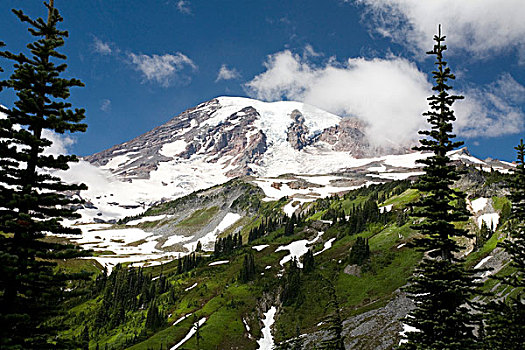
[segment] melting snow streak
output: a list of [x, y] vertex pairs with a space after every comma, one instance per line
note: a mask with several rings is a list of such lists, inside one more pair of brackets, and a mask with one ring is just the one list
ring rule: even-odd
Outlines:
[[271, 327], [275, 321], [276, 308], [273, 306], [264, 314], [265, 318], [263, 320], [264, 327], [262, 330], [262, 338], [256, 341], [259, 347], [258, 350], [272, 350], [274, 347], [274, 342], [273, 337], [271, 333]]
[[175, 350], [179, 348], [181, 346], [187, 341], [196, 333], [197, 327], [201, 327], [206, 321], [206, 318], [204, 317], [199, 320], [199, 321], [195, 323], [185, 337], [178, 343], [171, 348], [169, 349], [171, 350]]

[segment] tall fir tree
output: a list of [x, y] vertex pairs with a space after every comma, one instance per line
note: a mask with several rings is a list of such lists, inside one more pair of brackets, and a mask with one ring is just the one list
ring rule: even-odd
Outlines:
[[333, 278], [327, 278], [321, 275], [320, 274], [321, 279], [324, 283], [325, 287], [322, 289], [325, 289], [327, 293], [327, 301], [326, 310], [328, 311], [328, 315], [326, 316], [325, 321], [328, 325], [327, 329], [328, 333], [324, 339], [319, 343], [319, 349], [334, 350], [345, 350], [343, 331], [343, 319], [340, 310], [340, 305], [335, 288], [333, 284]]
[[299, 301], [301, 293], [301, 281], [300, 270], [297, 259], [293, 257], [286, 271], [285, 276], [281, 279], [282, 287], [282, 291], [280, 297], [283, 306], [290, 306]]
[[250, 253], [244, 255], [243, 265], [240, 271], [239, 275], [239, 279], [242, 283], [246, 283], [249, 281], [254, 280], [256, 271], [255, 267], [254, 256], [250, 251]]
[[457, 254], [463, 248], [456, 242], [459, 237], [470, 237], [466, 231], [457, 227], [455, 223], [465, 222], [469, 217], [463, 201], [464, 194], [451, 188], [460, 175], [446, 154], [455, 148], [461, 146], [462, 142], [453, 142], [452, 123], [455, 119], [452, 104], [463, 97], [449, 94], [448, 80], [456, 79], [443, 58], [443, 52], [447, 49], [439, 26], [438, 34], [434, 36], [435, 46], [427, 54], [436, 56], [436, 69], [432, 72], [435, 83], [433, 87], [435, 94], [428, 98], [430, 111], [423, 113], [432, 128], [418, 132], [424, 136], [415, 150], [433, 152], [431, 157], [418, 161], [424, 165], [424, 173], [414, 187], [422, 193], [421, 199], [415, 205], [414, 216], [420, 220], [413, 226], [422, 236], [413, 243], [417, 249], [425, 253], [406, 290], [415, 304], [415, 309], [402, 321], [418, 330], [406, 333], [405, 342], [400, 348], [405, 349], [470, 349], [475, 342], [472, 316], [469, 312], [467, 304], [474, 292], [476, 284], [473, 275], [466, 270]]
[[356, 241], [352, 247], [348, 258], [351, 265], [352, 264], [363, 265], [365, 261], [369, 258], [370, 254], [370, 250], [368, 240], [362, 237], [357, 237]]
[[310, 249], [303, 255], [302, 259], [303, 267], [303, 272], [305, 273], [309, 273], [315, 270], [315, 260], [313, 251]]
[[514, 273], [502, 278], [502, 282], [505, 286], [517, 289], [517, 294], [500, 300], [489, 302], [485, 307], [484, 314], [485, 332], [481, 348], [499, 350], [515, 350], [522, 349], [525, 342], [525, 218], [525, 146], [522, 139], [517, 147], [517, 165], [514, 172], [514, 176], [510, 179], [509, 185], [511, 205], [511, 210], [508, 223], [510, 237], [501, 244], [511, 258], [510, 266], [516, 269]]
[[47, 21], [41, 18], [33, 20], [19, 10], [12, 10], [18, 18], [29, 25], [29, 31], [37, 40], [27, 45], [30, 52], [29, 56], [2, 51], [0, 56], [12, 62], [14, 69], [9, 79], [0, 82], [2, 88], [13, 89], [17, 97], [13, 107], [0, 109], [8, 117], [0, 120], [0, 231], [5, 232], [0, 235], [0, 321], [0, 348], [35, 349], [70, 347], [61, 343], [56, 336], [57, 326], [49, 320], [58, 313], [60, 301], [67, 296], [66, 282], [76, 277], [57, 270], [53, 259], [65, 259], [82, 255], [82, 251], [74, 246], [47, 242], [43, 240], [46, 233], [81, 233], [78, 229], [65, 228], [61, 223], [62, 218], [78, 218], [71, 206], [79, 202], [66, 197], [65, 192], [86, 189], [84, 185], [65, 184], [51, 172], [55, 170], [67, 170], [69, 162], [78, 161], [73, 155], [51, 155], [44, 151], [53, 143], [45, 137], [46, 132], [62, 133], [67, 132], [85, 131], [87, 125], [80, 123], [84, 117], [84, 109], [71, 110], [71, 104], [66, 102], [71, 87], [84, 86], [79, 80], [59, 78], [66, 69], [65, 56], [56, 50], [63, 45], [68, 33], [58, 29], [57, 25], [62, 19], [52, 2], [43, 4], [49, 9]]

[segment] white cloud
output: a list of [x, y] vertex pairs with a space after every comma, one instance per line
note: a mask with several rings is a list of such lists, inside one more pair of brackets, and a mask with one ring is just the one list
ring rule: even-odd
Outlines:
[[56, 156], [60, 155], [69, 154], [68, 148], [75, 143], [75, 140], [71, 137], [67, 135], [58, 134], [47, 129], [42, 130], [42, 137], [52, 141], [52, 146], [45, 148], [43, 154], [48, 155], [52, 155]]
[[427, 109], [426, 99], [430, 92], [431, 87], [423, 73], [418, 70], [416, 66], [405, 59], [394, 57], [387, 59], [372, 59], [356, 58], [350, 59], [343, 65], [331, 59], [322, 66], [316, 67], [305, 58], [286, 50], [270, 56], [265, 64], [266, 71], [246, 84], [249, 93], [256, 98], [272, 101], [283, 99], [296, 100], [311, 104], [336, 114], [350, 116], [356, 116], [369, 123], [368, 133], [376, 144], [387, 144], [391, 142], [410, 142], [417, 138], [417, 130], [425, 125], [421, 113]]
[[[75, 139], [67, 135], [59, 134], [52, 131], [48, 129], [42, 129], [42, 138], [49, 140], [52, 142], [51, 146], [44, 148], [43, 155], [52, 155], [56, 156], [60, 155], [69, 154], [68, 147], [75, 143]], [[8, 118], [6, 114], [0, 111], [0, 119]], [[15, 130], [19, 130], [22, 128], [17, 124], [13, 126]], [[17, 149], [26, 148], [23, 146], [17, 145]], [[6, 108], [6, 107], [0, 104], [0, 106]]]
[[104, 112], [109, 112], [111, 109], [111, 100], [107, 99], [103, 99], [101, 102], [100, 109], [101, 110]]
[[[410, 143], [419, 137], [416, 131], [428, 127], [422, 113], [428, 109], [427, 97], [431, 95], [431, 84], [424, 73], [419, 70], [416, 65], [403, 58], [395, 57], [380, 59], [350, 58], [343, 65], [331, 58], [321, 65], [314, 65], [308, 58], [286, 50], [269, 56], [265, 64], [266, 71], [258, 75], [245, 85], [248, 93], [255, 98], [270, 101], [285, 99], [301, 101], [343, 116], [355, 116], [365, 121], [369, 126], [367, 131], [373, 142], [382, 145], [387, 145], [391, 142], [398, 143]], [[504, 75], [496, 82], [485, 87], [465, 90], [466, 99], [458, 102], [453, 107], [458, 118], [456, 131], [463, 137], [496, 136], [515, 133], [523, 129], [523, 113], [517, 105], [517, 99], [523, 98], [523, 87], [508, 75]]]
[[140, 71], [145, 79], [146, 80], [156, 82], [165, 87], [169, 86], [172, 81], [177, 78], [182, 78], [177, 74], [187, 67], [196, 71], [197, 67], [192, 60], [182, 53], [159, 55], [147, 55], [130, 53], [129, 56], [131, 63], [135, 65], [136, 70]]
[[494, 137], [519, 133], [525, 129], [525, 115], [519, 104], [525, 102], [525, 87], [517, 82], [508, 74], [503, 74], [496, 82], [480, 88], [470, 88], [465, 91], [466, 100], [455, 105], [457, 117], [457, 121], [455, 125], [459, 134], [467, 138], [472, 138], [481, 136], [486, 137]]
[[216, 82], [223, 80], [229, 80], [236, 79], [240, 78], [240, 74], [235, 68], [229, 69], [224, 63], [220, 68], [217, 77], [215, 81]]
[[179, 0], [176, 5], [178, 10], [182, 13], [185, 14], [191, 14], [191, 10], [189, 6], [190, 5], [189, 1], [181, 0]]
[[516, 49], [521, 56], [521, 60], [525, 60], [525, 35], [524, 4], [522, 0], [374, 0], [346, 0], [344, 1], [364, 5], [365, 9], [364, 21], [379, 34], [405, 46], [421, 55], [433, 47], [432, 39], [437, 30], [438, 24], [442, 24], [444, 33], [447, 37], [447, 45], [454, 48], [457, 53], [457, 48], [464, 49], [478, 57], [482, 57], [502, 51]]
[[113, 51], [109, 43], [104, 42], [99, 39], [96, 37], [94, 37], [93, 47], [95, 52], [96, 52], [103, 55], [108, 55], [112, 54]]
[[319, 57], [323, 56], [323, 54], [316, 51], [314, 49], [310, 44], [307, 44], [304, 49], [303, 52], [303, 58], [312, 57]]

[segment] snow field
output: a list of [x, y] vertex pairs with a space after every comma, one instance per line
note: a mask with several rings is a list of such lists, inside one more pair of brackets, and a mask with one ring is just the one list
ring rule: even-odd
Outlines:
[[386, 173], [374, 174], [372, 173], [366, 174], [366, 176], [376, 178], [386, 179], [395, 180], [404, 180], [412, 176], [417, 176], [422, 175], [425, 173], [420, 171], [414, 171], [416, 172], [398, 173], [390, 172]]
[[485, 198], [481, 197], [470, 202], [471, 207], [473, 212], [476, 213], [481, 211], [484, 210], [488, 203], [488, 198]]
[[267, 244], [262, 245], [252, 246], [252, 250], [253, 249], [259, 252], [268, 247], [269, 245]]
[[242, 319], [244, 326], [245, 324], [245, 327], [248, 333], [249, 331], [250, 333], [250, 328], [246, 320], [244, 318]]
[[377, 172], [386, 172], [387, 168], [383, 165], [375, 167], [370, 167], [367, 169], [368, 171]]
[[329, 249], [333, 246], [332, 245], [336, 238], [330, 238], [326, 243], [325, 241], [324, 246], [322, 250], [315, 253], [312, 255], [316, 256]]
[[296, 201], [293, 198], [289, 203], [284, 206], [283, 209], [284, 213], [289, 217], [291, 217], [300, 206], [300, 203], [294, 206], [294, 205]]
[[208, 266], [214, 266], [218, 265], [227, 264], [229, 263], [229, 260], [220, 260], [222, 261], [217, 261], [209, 263]]
[[216, 227], [215, 229], [207, 234], [203, 237], [195, 241], [188, 243], [184, 244], [184, 247], [190, 251], [194, 251], [198, 240], [201, 243], [203, 250], [209, 251], [213, 251], [214, 245], [218, 235], [229, 227], [236, 223], [242, 216], [236, 213], [227, 213], [220, 223]]
[[[188, 242], [184, 245], [187, 251], [164, 252], [155, 248], [162, 236], [152, 234], [139, 228], [109, 229], [111, 224], [87, 224], [78, 226], [82, 231], [82, 235], [63, 235], [81, 245], [85, 248], [97, 251], [107, 251], [107, 254], [88, 258], [96, 260], [110, 271], [117, 263], [131, 262], [133, 267], [158, 265], [167, 260], [172, 260], [179, 256], [187, 255], [194, 250], [197, 242], [194, 236], [171, 235], [161, 247], [168, 247], [178, 243]], [[215, 229], [200, 239], [203, 249], [213, 250], [213, 246], [218, 234], [229, 227], [242, 217], [238, 214], [228, 212]], [[148, 221], [155, 221], [169, 216], [163, 215], [144, 217], [127, 224], [136, 224]]]
[[193, 236], [172, 235], [171, 235], [168, 238], [164, 243], [162, 246], [163, 247], [168, 247], [174, 245], [178, 243], [184, 242], [193, 238]]
[[[280, 260], [280, 265], [282, 266], [293, 259], [294, 257], [298, 260], [309, 250], [309, 246], [317, 241], [325, 232], [318, 232], [318, 234], [313, 240], [309, 241], [305, 239], [292, 242], [285, 246], [279, 246], [275, 252], [286, 250], [290, 252], [290, 253]], [[301, 262], [298, 262], [298, 265], [301, 269], [303, 266]]]
[[185, 288], [185, 291], [188, 291], [196, 287], [198, 284], [196, 281], [192, 286]]
[[181, 317], [174, 322], [173, 325], [174, 326], [183, 321], [187, 318], [192, 315], [192, 313], [188, 313], [190, 314], [187, 314]]
[[175, 142], [169, 143], [163, 145], [160, 151], [160, 154], [169, 157], [173, 157], [181, 153], [186, 149], [187, 143], [183, 140], [176, 140]]
[[128, 154], [135, 154], [139, 152], [128, 152], [130, 153], [115, 156], [103, 166], [99, 168], [106, 169], [117, 169], [119, 166], [124, 164], [131, 160], [131, 159]]
[[[405, 336], [407, 332], [418, 332], [420, 331], [416, 328], [403, 323], [403, 330], [398, 334], [402, 337], [404, 337]], [[400, 345], [407, 342], [407, 340], [405, 339], [401, 339], [399, 343], [399, 345]]]
[[379, 208], [380, 213], [390, 212], [392, 210], [393, 206], [391, 203], [390, 205], [388, 205], [380, 207]]
[[478, 269], [482, 267], [486, 262], [492, 258], [492, 256], [488, 255], [490, 256], [488, 256], [484, 258], [477, 264], [476, 265], [474, 268], [474, 269]]
[[276, 307], [272, 306], [265, 314], [264, 312], [264, 317], [263, 322], [264, 326], [261, 331], [262, 336], [257, 342], [258, 346], [258, 350], [272, 350], [275, 345], [273, 337], [271, 333], [271, 328], [275, 321]]
[[[350, 186], [342, 187], [326, 185], [322, 187], [299, 189], [293, 189], [289, 187], [287, 183], [295, 181], [290, 179], [266, 178], [260, 178], [254, 181], [263, 191], [266, 196], [265, 201], [271, 201], [278, 200], [283, 197], [290, 197], [291, 201], [283, 207], [284, 212], [290, 217], [297, 208], [297, 206], [293, 206], [294, 202], [298, 201], [301, 205], [305, 203], [314, 201], [319, 198], [329, 197], [334, 194], [359, 188], [360, 186]], [[271, 185], [275, 183], [281, 184], [279, 190]], [[337, 177], [331, 177], [332, 180]]]
[[146, 216], [139, 219], [130, 221], [125, 224], [129, 226], [134, 226], [139, 224], [141, 223], [148, 222], [159, 221], [166, 218], [172, 217], [172, 215], [159, 215], [155, 216]]

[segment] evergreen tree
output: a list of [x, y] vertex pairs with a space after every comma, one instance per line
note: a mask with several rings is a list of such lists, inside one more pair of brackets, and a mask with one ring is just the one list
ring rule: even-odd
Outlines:
[[315, 264], [314, 255], [311, 249], [309, 249], [303, 256], [302, 258], [303, 268], [304, 273], [308, 273], [313, 271], [315, 268]]
[[319, 348], [329, 350], [344, 350], [344, 338], [342, 334], [343, 330], [343, 322], [340, 311], [340, 307], [335, 288], [331, 280], [321, 276], [321, 277], [325, 284], [325, 289], [328, 294], [327, 310], [329, 310], [329, 313], [325, 320], [328, 325], [328, 337], [322, 340]]
[[460, 175], [446, 153], [463, 144], [459, 142], [453, 142], [452, 123], [455, 119], [451, 105], [463, 96], [449, 95], [448, 91], [452, 87], [446, 83], [455, 78], [443, 58], [446, 47], [443, 43], [445, 39], [439, 26], [438, 35], [434, 36], [435, 46], [427, 54], [436, 56], [436, 70], [432, 72], [435, 82], [433, 90], [437, 93], [428, 98], [431, 111], [424, 113], [431, 126], [431, 130], [419, 131], [424, 136], [415, 150], [433, 152], [432, 156], [418, 162], [425, 164], [424, 173], [414, 187], [423, 193], [421, 199], [416, 203], [414, 216], [423, 219], [413, 227], [421, 233], [423, 237], [415, 241], [415, 246], [426, 253], [411, 279], [411, 283], [406, 289], [410, 298], [415, 302], [415, 309], [402, 321], [418, 330], [406, 334], [407, 342], [402, 345], [402, 349], [470, 349], [475, 341], [473, 333], [472, 317], [466, 305], [474, 292], [475, 283], [472, 274], [466, 271], [457, 255], [461, 248], [455, 238], [469, 236], [465, 230], [457, 228], [453, 223], [466, 221], [469, 217], [466, 208], [451, 203], [465, 203], [457, 198], [464, 198], [464, 194], [450, 188]]
[[370, 252], [368, 240], [361, 237], [357, 237], [356, 241], [352, 247], [349, 256], [349, 263], [354, 264], [361, 265], [369, 258]]
[[500, 221], [501, 223], [505, 221], [510, 217], [511, 211], [511, 205], [507, 202], [505, 202], [502, 207], [500, 215]]
[[517, 164], [514, 175], [509, 184], [510, 196], [512, 205], [509, 219], [510, 237], [501, 244], [511, 257], [510, 265], [515, 268], [516, 272], [501, 279], [504, 284], [512, 288], [519, 288], [517, 295], [488, 303], [485, 308], [485, 337], [482, 345], [482, 349], [513, 350], [522, 349], [525, 342], [525, 296], [524, 292], [525, 282], [525, 160], [525, 146], [522, 139], [516, 148], [517, 152]]
[[200, 341], [204, 339], [201, 332], [201, 326], [199, 322], [198, 316], [195, 313], [193, 316], [193, 328], [195, 329], [195, 333], [196, 345], [198, 350], [200, 349]]
[[182, 272], [182, 260], [180, 256], [180, 253], [177, 260], [177, 274], [181, 274]]
[[239, 280], [243, 283], [245, 283], [254, 279], [256, 273], [255, 268], [254, 255], [250, 252], [244, 256], [243, 265], [240, 272], [239, 276]]
[[296, 222], [296, 216], [294, 212], [288, 221], [287, 221], [284, 232], [285, 236], [290, 236], [294, 234], [294, 229]]
[[480, 228], [476, 235], [475, 249], [480, 249], [488, 240], [492, 234], [493, 233], [488, 227], [485, 221], [482, 221], [481, 227]]
[[146, 328], [154, 331], [158, 329], [164, 325], [164, 318], [162, 314], [160, 313], [155, 300], [154, 300], [150, 303], [150, 307], [148, 308], [145, 325]]
[[505, 281], [507, 284], [514, 287], [525, 288], [525, 146], [522, 139], [516, 148], [517, 152], [517, 165], [514, 172], [514, 176], [509, 180], [510, 199], [511, 203], [510, 224], [511, 239], [505, 241], [502, 245], [512, 258], [511, 262], [511, 266], [515, 267], [517, 271], [514, 275], [508, 277]]
[[293, 257], [287, 270], [285, 275], [282, 280], [283, 285], [283, 289], [281, 293], [281, 301], [284, 306], [288, 306], [292, 305], [297, 301], [300, 294], [301, 281], [300, 276], [300, 269], [298, 265], [297, 258]]
[[41, 18], [33, 20], [19, 10], [12, 10], [18, 18], [29, 25], [29, 31], [37, 40], [27, 45], [31, 56], [2, 51], [0, 56], [14, 63], [14, 70], [9, 79], [0, 82], [2, 88], [13, 89], [17, 97], [13, 107], [0, 109], [8, 118], [0, 120], [0, 231], [7, 233], [0, 235], [0, 314], [0, 348], [59, 348], [63, 346], [55, 336], [57, 326], [47, 321], [59, 312], [59, 305], [66, 295], [65, 282], [75, 277], [54, 271], [56, 265], [52, 260], [57, 258], [64, 259], [82, 255], [81, 251], [73, 246], [46, 242], [42, 240], [46, 233], [80, 233], [80, 230], [64, 227], [61, 223], [62, 217], [77, 218], [72, 205], [78, 202], [66, 197], [65, 192], [86, 189], [84, 185], [68, 185], [52, 174], [53, 169], [67, 170], [69, 162], [78, 161], [74, 155], [50, 155], [43, 152], [53, 143], [45, 137], [45, 131], [58, 133], [84, 131], [87, 125], [80, 123], [84, 117], [84, 109], [71, 109], [71, 104], [65, 101], [69, 96], [70, 87], [84, 86], [79, 80], [59, 78], [68, 66], [62, 62], [67, 57], [57, 51], [63, 45], [68, 33], [58, 29], [57, 25], [62, 19], [52, 1], [45, 5], [48, 10], [47, 22]]

